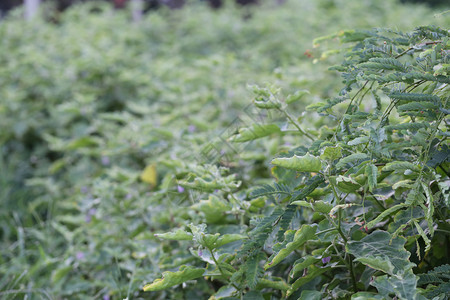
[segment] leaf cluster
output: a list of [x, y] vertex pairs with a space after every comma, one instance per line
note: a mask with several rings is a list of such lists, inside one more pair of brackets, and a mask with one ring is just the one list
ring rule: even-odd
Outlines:
[[[441, 264], [448, 260], [448, 215], [450, 211], [448, 199], [449, 165], [448, 139], [449, 121], [448, 117], [450, 93], [448, 77], [439, 72], [450, 60], [450, 36], [449, 31], [428, 25], [407, 33], [384, 29], [376, 29], [369, 31], [348, 31], [335, 35], [345, 43], [349, 43], [343, 63], [335, 68], [341, 72], [344, 86], [338, 96], [309, 106], [308, 111], [325, 120], [315, 129], [299, 119], [291, 116], [291, 95], [283, 99], [280, 91], [272, 87], [264, 88], [252, 87], [256, 99], [253, 104], [259, 109], [279, 112], [296, 134], [294, 140], [297, 146], [271, 160], [274, 182], [253, 188], [245, 195], [224, 190], [229, 200], [243, 210], [248, 200], [248, 211], [240, 216], [242, 224], [250, 212], [260, 212], [261, 216], [253, 215], [248, 229], [239, 233], [247, 236], [237, 250], [219, 256], [227, 262], [226, 272], [221, 266], [222, 262], [216, 259], [210, 263], [221, 276], [215, 277], [227, 288], [220, 289], [214, 297], [220, 298], [224, 289], [230, 290], [229, 297], [243, 296], [254, 292], [279, 299], [306, 299], [310, 292], [322, 299], [393, 299], [425, 299], [429, 297], [445, 297], [448, 286]], [[232, 142], [243, 142], [267, 137], [285, 139], [291, 134], [287, 129], [267, 130], [270, 126], [256, 124], [238, 132]], [[429, 284], [423, 291], [417, 287]], [[434, 268], [428, 275], [419, 275]], [[443, 251], [437, 250], [440, 246], [446, 247]]]

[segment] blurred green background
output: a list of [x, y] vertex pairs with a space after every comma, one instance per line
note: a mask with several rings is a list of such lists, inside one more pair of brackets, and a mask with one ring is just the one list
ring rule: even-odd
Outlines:
[[[437, 8], [389, 0], [352, 1], [348, 0], [287, 1], [283, 4], [261, 0], [259, 5], [242, 8], [228, 0], [220, 10], [212, 10], [206, 2], [190, 0], [183, 9], [171, 10], [165, 6], [147, 12], [139, 23], [132, 21], [129, 7], [117, 11], [110, 3], [91, 2], [74, 5], [59, 13], [51, 3], [44, 3], [39, 15], [30, 22], [23, 21], [23, 8], [12, 10], [0, 22], [0, 298], [5, 299], [148, 299], [204, 299], [212, 287], [200, 282], [195, 288], [177, 289], [150, 295], [140, 292], [143, 284], [158, 278], [162, 270], [176, 266], [186, 258], [182, 255], [165, 260], [168, 244], [161, 244], [152, 234], [174, 227], [186, 217], [186, 209], [196, 199], [176, 186], [176, 179], [199, 163], [198, 155], [211, 140], [229, 127], [252, 100], [246, 85], [275, 83], [287, 94], [304, 88], [312, 92], [295, 107], [299, 116], [307, 104], [337, 93], [341, 78], [327, 68], [341, 60], [339, 54], [327, 58], [311, 45], [314, 38], [347, 29], [385, 27], [408, 31], [419, 25], [435, 24], [447, 29], [450, 22], [448, 14], [442, 14], [446, 4]], [[276, 145], [261, 140], [240, 164], [244, 182], [270, 176], [263, 157], [272, 157]], [[147, 166], [152, 179], [144, 180], [139, 176]], [[336, 49], [339, 45], [332, 43], [321, 48]]]

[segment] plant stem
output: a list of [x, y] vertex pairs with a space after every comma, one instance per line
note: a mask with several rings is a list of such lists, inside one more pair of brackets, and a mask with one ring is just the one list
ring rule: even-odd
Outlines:
[[351, 278], [354, 291], [356, 293], [358, 290], [356, 282], [356, 279], [353, 267], [353, 261], [350, 254], [349, 256], [348, 254], [348, 263], [349, 265]]
[[[347, 242], [347, 238], [344, 234], [341, 229], [341, 209], [339, 209], [338, 212], [338, 224], [337, 228], [336, 228], [343, 239], [346, 244]], [[337, 204], [341, 204], [340, 201], [340, 199], [333, 184], [330, 181], [330, 184], [332, 188], [333, 193], [336, 200]]]
[[[363, 91], [366, 86], [369, 82], [369, 80], [367, 80], [363, 85], [355, 94], [351, 99], [349, 105], [348, 105], [346, 110], [340, 119], [338, 123], [339, 125], [342, 122], [343, 118], [347, 112], [348, 112], [350, 108], [353, 103], [353, 102], [359, 94], [359, 93]], [[337, 138], [336, 137], [338, 130], [339, 126], [336, 126], [336, 129], [334, 133], [333, 138]]]
[[[354, 273], [353, 264], [353, 260], [351, 256], [351, 255], [346, 253], [348, 256], [348, 262], [346, 262], [346, 266], [347, 264], [350, 272], [353, 287], [355, 294], [357, 291], [356, 278]], [[341, 229], [341, 209], [339, 209], [338, 212], [338, 225], [337, 229], [340, 235], [344, 241], [344, 250], [348, 240], [346, 236], [345, 236]], [[338, 204], [340, 204], [340, 199], [338, 195], [334, 185], [330, 182], [334, 196]], [[344, 261], [345, 263], [345, 258]]]
[[[413, 47], [411, 47], [407, 49], [401, 53], [394, 57], [395, 58], [397, 59], [398, 58], [404, 55], [408, 52], [416, 48]], [[443, 42], [441, 41], [433, 41], [435, 42], [430, 42], [422, 43], [420, 44], [431, 45], [441, 43]]]
[[[220, 272], [222, 275], [222, 276], [226, 277], [226, 275], [224, 273], [217, 260], [215, 257], [214, 253], [213, 253], [212, 249], [208, 248], [209, 251], [213, 259], [213, 260], [218, 268]], [[232, 286], [238, 290], [240, 289], [233, 283], [231, 283]]]
[[314, 141], [314, 138], [301, 128], [300, 126], [295, 120], [287, 111], [283, 109], [279, 109], [280, 111], [284, 113], [284, 114], [289, 120], [298, 130], [300, 132], [307, 137], [312, 141]]
[[317, 232], [316, 235], [326, 233], [332, 231], [337, 231], [337, 229], [335, 228], [331, 228], [321, 231]]
[[[353, 263], [350, 255], [348, 255], [348, 261], [343, 257], [340, 255], [340, 251], [337, 248], [333, 240], [332, 244], [336, 252], [340, 259], [345, 265], [350, 272], [351, 279], [353, 288], [355, 293], [359, 290], [357, 290], [356, 279], [353, 268]], [[344, 244], [344, 248], [345, 250], [345, 246]]]

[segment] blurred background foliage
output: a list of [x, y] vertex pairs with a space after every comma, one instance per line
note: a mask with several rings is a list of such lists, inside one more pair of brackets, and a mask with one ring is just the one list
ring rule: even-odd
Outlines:
[[[145, 10], [156, 9], [162, 6], [167, 6], [173, 8], [178, 8], [182, 7], [186, 4], [187, 0], [143, 0]], [[49, 3], [54, 7], [61, 11], [66, 9], [72, 5], [78, 4], [84, 2], [88, 2], [93, 0], [43, 0], [44, 2]], [[419, 3], [430, 6], [443, 6], [447, 5], [447, 1], [443, 0], [400, 0], [401, 3]], [[22, 5], [23, 0], [3, 0], [0, 4], [0, 11], [5, 12]], [[194, 1], [206, 2], [213, 8], [219, 8], [228, 0], [196, 0]], [[97, 0], [106, 2], [113, 3], [116, 8], [124, 8], [131, 0]], [[259, 4], [261, 0], [234, 0], [235, 3], [243, 5]], [[275, 0], [273, 1], [280, 4], [286, 2], [286, 0]]]
[[[303, 0], [287, 1], [282, 5], [268, 1], [244, 10], [227, 1], [220, 10], [213, 10], [204, 2], [191, 1], [182, 9], [173, 11], [165, 7], [147, 12], [140, 24], [132, 23], [129, 10], [116, 10], [109, 3], [93, 2], [73, 5], [62, 13], [44, 8], [40, 17], [30, 22], [23, 22], [21, 7], [12, 11], [0, 21], [0, 211], [0, 297], [6, 299], [84, 299], [88, 298], [179, 299], [204, 298], [215, 287], [201, 282], [193, 288], [177, 289], [150, 295], [140, 292], [143, 284], [159, 277], [162, 270], [176, 266], [191, 258], [183, 254], [187, 249], [171, 249], [175, 244], [158, 242], [153, 235], [202, 216], [185, 210], [201, 197], [185, 189], [176, 182], [190, 172], [207, 172], [196, 165], [209, 160], [202, 153], [206, 145], [227, 130], [234, 130], [233, 124], [250, 102], [247, 84], [276, 83], [287, 94], [304, 88], [312, 92], [295, 105], [299, 116], [307, 104], [328, 97], [336, 92], [340, 82], [338, 75], [327, 71], [327, 67], [341, 60], [338, 55], [328, 59], [311, 46], [314, 38], [351, 28], [391, 27], [406, 31], [425, 23], [448, 27], [449, 19], [423, 5], [400, 4], [396, 1]], [[287, 142], [282, 140], [265, 140], [251, 145], [228, 167], [237, 170], [244, 187], [270, 176], [268, 161]], [[317, 121], [304, 114], [305, 123]], [[166, 253], [170, 250], [172, 256], [167, 260]]]

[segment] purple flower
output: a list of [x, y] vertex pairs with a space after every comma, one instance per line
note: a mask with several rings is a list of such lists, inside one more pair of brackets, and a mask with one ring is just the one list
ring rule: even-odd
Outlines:
[[79, 260], [83, 260], [85, 258], [85, 254], [82, 252], [77, 252], [76, 255], [76, 259]]
[[194, 125], [189, 125], [188, 128], [188, 132], [191, 133], [195, 132], [196, 130], [196, 126]]
[[103, 166], [108, 166], [110, 164], [110, 160], [108, 156], [103, 156], [102, 155], [101, 162]]
[[331, 256], [326, 257], [322, 258], [322, 263], [324, 264], [328, 264], [326, 263], [330, 262], [331, 258]]
[[85, 221], [86, 223], [90, 223], [92, 219], [92, 216], [95, 215], [96, 211], [96, 209], [94, 208], [90, 208], [87, 212], [86, 216], [85, 217]]
[[103, 300], [110, 300], [110, 295], [106, 294], [108, 295], [105, 295], [103, 296]]
[[177, 188], [177, 189], [179, 193], [183, 193], [185, 190], [182, 186], [178, 185]]
[[82, 192], [80, 193], [87, 194], [89, 191], [88, 187], [84, 186], [82, 186], [80, 190]]

